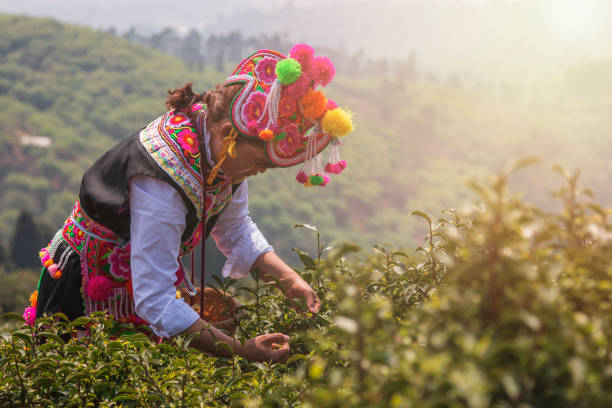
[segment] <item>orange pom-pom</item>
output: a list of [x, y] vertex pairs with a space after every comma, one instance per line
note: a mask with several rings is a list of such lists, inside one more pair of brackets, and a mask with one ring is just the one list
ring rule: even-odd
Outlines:
[[315, 120], [322, 116], [325, 112], [327, 108], [327, 99], [321, 90], [316, 91], [311, 89], [301, 98], [300, 102], [300, 106], [302, 113], [306, 118], [311, 120]]
[[36, 290], [31, 294], [29, 299], [31, 304], [31, 307], [36, 308], [37, 306], [37, 299], [38, 291]]
[[259, 138], [265, 141], [269, 141], [273, 139], [274, 138], [274, 134], [273, 131], [267, 128], [262, 130], [261, 130], [259, 134]]
[[55, 279], [60, 279], [62, 275], [62, 271], [61, 270], [57, 270], [57, 271], [54, 276]]

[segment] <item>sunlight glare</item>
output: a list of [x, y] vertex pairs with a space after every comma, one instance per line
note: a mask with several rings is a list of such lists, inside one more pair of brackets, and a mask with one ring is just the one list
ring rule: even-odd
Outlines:
[[611, 23], [607, 18], [609, 15], [609, 4], [601, 0], [556, 0], [547, 2], [546, 13], [549, 17], [552, 27], [560, 36], [572, 39], [591, 39], [603, 28], [602, 25]]

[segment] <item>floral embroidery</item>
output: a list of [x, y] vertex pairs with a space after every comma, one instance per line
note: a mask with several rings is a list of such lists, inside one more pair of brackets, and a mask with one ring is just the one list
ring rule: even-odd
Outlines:
[[176, 113], [172, 115], [171, 115], [169, 121], [171, 125], [180, 125], [187, 121], [188, 119], [186, 116], [181, 113]]
[[192, 156], [197, 155], [199, 150], [197, 143], [197, 138], [196, 134], [191, 131], [191, 129], [184, 129], [177, 133], [177, 138], [178, 142], [182, 148]]
[[287, 156], [293, 155], [302, 142], [302, 136], [299, 131], [295, 124], [289, 124], [283, 129], [286, 135], [283, 139], [279, 141], [277, 145], [280, 152]]
[[242, 111], [242, 115], [246, 120], [250, 122], [259, 120], [265, 107], [266, 99], [266, 95], [261, 92], [252, 92], [249, 96], [246, 102], [243, 107]]
[[276, 76], [275, 71], [276, 65], [278, 60], [274, 58], [265, 57], [258, 61], [255, 67], [255, 72], [259, 81], [267, 84], [271, 84], [275, 80]]
[[130, 264], [130, 243], [124, 248], [118, 245], [114, 247], [112, 253], [109, 255], [110, 273], [112, 275], [117, 279], [126, 280], [130, 279], [131, 275]]
[[296, 109], [296, 101], [293, 99], [285, 97], [284, 97], [280, 100], [279, 105], [279, 114], [282, 116], [286, 116], [286, 117], [290, 116], [294, 114]]

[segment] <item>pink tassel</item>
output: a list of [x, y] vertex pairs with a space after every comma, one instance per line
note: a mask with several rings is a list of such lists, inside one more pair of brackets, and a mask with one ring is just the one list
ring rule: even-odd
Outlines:
[[23, 317], [28, 325], [33, 326], [36, 318], [36, 310], [35, 308], [30, 306], [26, 308], [23, 314]]
[[307, 182], [308, 181], [308, 177], [306, 173], [302, 170], [300, 170], [296, 176], [296, 180], [298, 183], [303, 184]]
[[330, 181], [331, 179], [329, 175], [328, 174], [324, 174], [322, 175], [323, 179], [323, 183], [319, 184], [322, 186], [323, 186], [327, 185]]

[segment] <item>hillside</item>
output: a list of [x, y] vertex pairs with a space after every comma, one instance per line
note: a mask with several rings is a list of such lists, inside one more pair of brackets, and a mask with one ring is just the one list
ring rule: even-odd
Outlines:
[[[462, 206], [467, 197], [464, 180], [501, 167], [505, 161], [532, 153], [573, 168], [583, 168], [585, 185], [593, 186], [603, 204], [612, 203], [612, 193], [606, 192], [609, 181], [612, 125], [606, 116], [612, 106], [609, 62], [597, 62], [577, 67], [565, 76], [557, 74], [555, 83], [519, 92], [511, 87], [496, 89], [427, 82], [408, 82], [398, 79], [353, 79], [340, 74], [327, 93], [355, 112], [357, 129], [346, 141], [343, 152], [350, 166], [326, 188], [306, 189], [294, 182], [295, 169], [271, 171], [250, 181], [250, 201], [253, 218], [275, 247], [287, 256], [292, 246], [311, 247], [311, 238], [291, 227], [299, 221], [318, 225], [326, 241], [351, 240], [367, 245], [376, 242], [411, 245], [418, 223], [407, 215], [414, 208], [438, 212], [441, 208]], [[192, 80], [201, 91], [223, 80], [223, 74], [209, 70], [198, 72], [188, 69], [182, 61], [132, 44], [111, 34], [45, 20], [0, 15], [0, 191], [0, 239], [6, 242], [20, 208], [37, 213], [40, 220], [53, 228], [62, 222], [75, 198], [82, 172], [106, 149], [164, 111], [163, 100], [165, 90]], [[518, 181], [534, 200], [547, 203], [546, 193], [559, 183], [552, 174], [533, 171]], [[20, 134], [50, 137], [50, 148], [20, 145]]]

